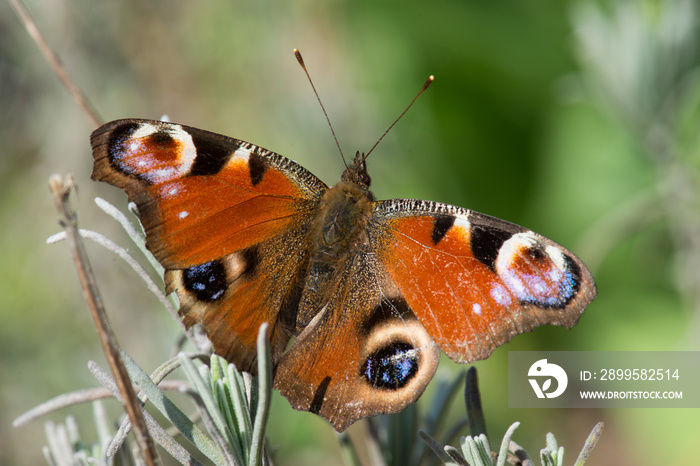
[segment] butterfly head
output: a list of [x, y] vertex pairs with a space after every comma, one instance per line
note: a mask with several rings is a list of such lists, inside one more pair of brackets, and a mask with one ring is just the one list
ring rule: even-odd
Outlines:
[[341, 177], [342, 181], [353, 183], [361, 186], [368, 189], [371, 183], [371, 179], [368, 173], [366, 165], [366, 155], [357, 151], [352, 165], [347, 166]]

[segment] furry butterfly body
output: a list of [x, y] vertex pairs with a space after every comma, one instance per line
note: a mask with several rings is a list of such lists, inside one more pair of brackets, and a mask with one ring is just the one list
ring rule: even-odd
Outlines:
[[596, 293], [594, 281], [584, 264], [568, 250], [525, 228], [462, 208], [429, 201], [401, 199], [377, 201], [369, 190], [370, 180], [363, 157], [358, 154], [335, 186], [329, 187], [304, 168], [279, 155], [246, 142], [178, 124], [134, 119], [110, 122], [94, 132], [91, 138], [95, 163], [92, 178], [121, 187], [138, 206], [149, 249], [164, 266], [167, 292], [177, 292], [185, 325], [202, 324], [216, 352], [246, 371], [255, 371], [255, 339], [260, 323], [269, 322], [275, 386], [296, 409], [318, 413], [340, 431], [362, 417], [398, 411], [419, 398], [436, 370], [440, 349], [458, 363], [482, 359], [514, 336], [544, 324], [572, 327]]

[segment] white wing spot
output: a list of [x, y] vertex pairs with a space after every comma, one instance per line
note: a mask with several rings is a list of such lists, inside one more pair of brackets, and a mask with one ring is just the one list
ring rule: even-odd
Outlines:
[[[158, 128], [152, 124], [148, 123], [142, 123], [134, 132], [131, 136], [132, 138], [137, 139], [145, 138], [158, 131]], [[138, 143], [135, 140], [134, 144]]]
[[563, 252], [559, 248], [549, 245], [544, 249], [547, 255], [556, 267], [557, 269], [561, 270], [565, 270], [566, 268], [565, 258]]
[[466, 216], [456, 215], [455, 218], [454, 226], [459, 226], [464, 228], [468, 230], [471, 226], [470, 222], [467, 220]]
[[180, 165], [178, 168], [179, 176], [184, 176], [190, 171], [196, 157], [196, 149], [194, 143], [190, 134], [177, 125], [171, 125], [171, 136], [181, 144], [182, 150], [178, 161]]
[[463, 238], [466, 239], [468, 236], [471, 226], [470, 222], [467, 220], [466, 216], [455, 215], [455, 220], [452, 228]]
[[243, 160], [247, 162], [249, 159], [250, 155], [250, 151], [249, 149], [242, 146], [237, 149], [234, 153], [232, 158], [238, 158]]

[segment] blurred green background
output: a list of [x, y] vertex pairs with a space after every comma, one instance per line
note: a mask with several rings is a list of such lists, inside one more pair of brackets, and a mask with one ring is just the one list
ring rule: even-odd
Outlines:
[[[27, 0], [29, 9], [69, 71], [105, 121], [127, 117], [159, 118], [166, 113], [171, 120], [247, 140], [296, 160], [332, 185], [343, 168], [324, 118], [291, 49], [300, 48], [346, 154], [369, 149], [432, 73], [434, 84], [372, 154], [369, 165], [377, 198], [416, 197], [456, 204], [524, 225], [568, 247], [592, 267], [600, 293], [574, 329], [540, 328], [498, 349], [490, 359], [477, 363], [489, 431], [495, 443], [514, 420], [522, 423], [513, 438], [536, 458], [547, 431], [554, 432], [572, 462], [594, 423], [603, 420], [606, 428], [589, 464], [610, 465], [696, 464], [700, 428], [697, 409], [519, 410], [507, 409], [507, 352], [513, 350], [700, 350], [700, 173], [700, 30], [700, 2], [688, 1], [403, 1], [161, 1]], [[57, 80], [7, 3], [0, 3], [0, 288], [0, 464], [42, 464], [43, 427], [40, 422], [14, 429], [11, 420], [51, 396], [96, 384], [85, 367], [88, 359], [103, 360], [65, 243], [48, 247], [44, 240], [60, 228], [46, 184], [50, 173], [73, 173], [79, 188], [75, 201], [83, 228], [96, 229], [127, 246], [124, 233], [91, 202], [98, 195], [124, 207], [126, 198], [117, 189], [91, 182], [90, 123]], [[109, 253], [90, 244], [89, 249], [120, 344], [148, 371], [167, 357], [177, 333], [176, 325], [126, 266]], [[293, 412], [282, 397], [275, 397], [269, 435], [279, 465], [342, 464], [331, 427], [311, 414]], [[70, 410], [78, 416], [89, 438], [90, 409]], [[451, 374], [461, 368], [445, 360], [440, 370]], [[69, 412], [50, 417], [61, 421]]]

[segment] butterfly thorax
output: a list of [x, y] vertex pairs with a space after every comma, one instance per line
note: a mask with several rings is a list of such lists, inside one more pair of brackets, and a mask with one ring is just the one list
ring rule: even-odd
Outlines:
[[369, 247], [366, 229], [372, 215], [372, 196], [367, 186], [342, 179], [338, 184], [327, 190], [322, 197], [316, 218], [312, 223], [309, 234], [310, 246], [309, 263], [296, 321], [297, 331], [304, 329], [314, 316], [337, 294], [339, 285], [350, 261]]

